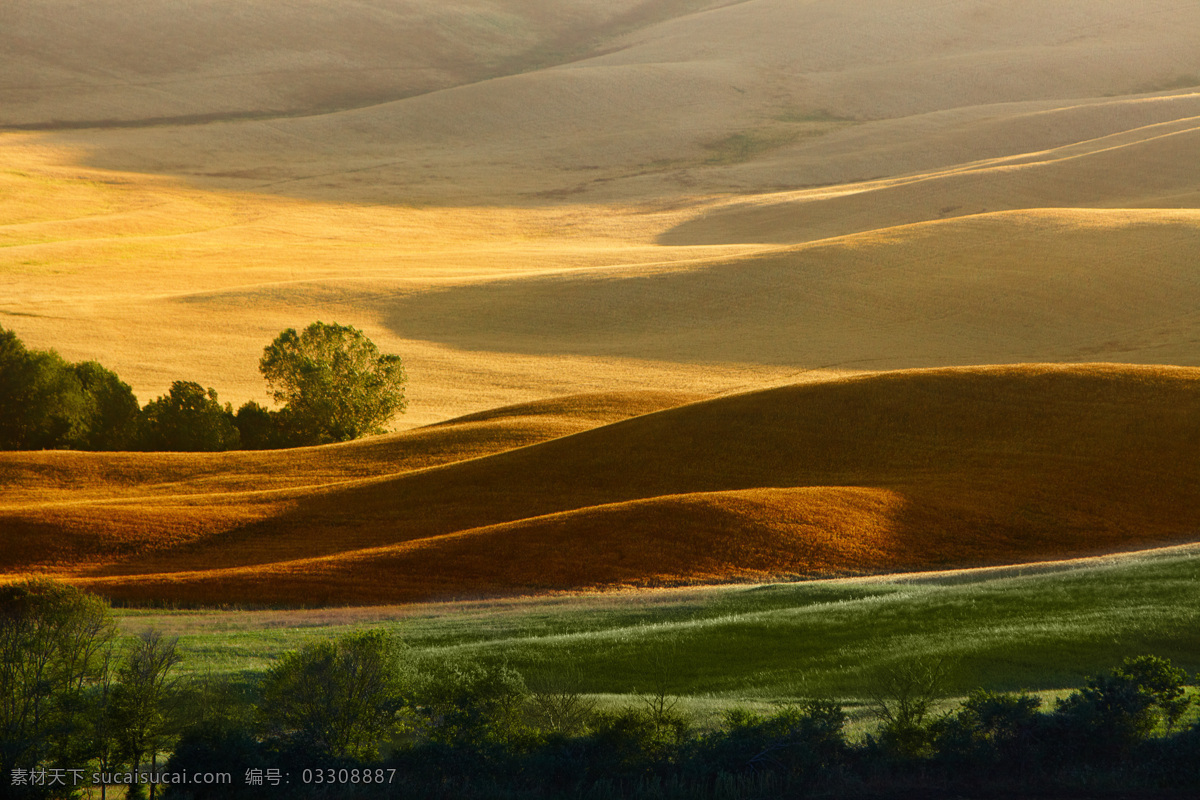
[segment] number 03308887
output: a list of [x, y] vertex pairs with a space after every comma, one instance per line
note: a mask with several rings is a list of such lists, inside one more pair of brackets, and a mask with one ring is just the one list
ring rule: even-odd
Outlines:
[[394, 781], [397, 770], [380, 768], [372, 769], [340, 769], [328, 768], [326, 769], [306, 769], [302, 771], [302, 779], [305, 784], [390, 784]]

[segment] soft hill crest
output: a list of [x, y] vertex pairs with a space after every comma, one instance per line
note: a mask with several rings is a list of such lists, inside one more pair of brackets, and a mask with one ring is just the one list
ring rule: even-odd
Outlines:
[[[171, 597], [190, 602], [300, 603], [320, 602], [380, 602], [634, 584], [645, 585], [803, 575], [852, 574], [1012, 563], [1143, 547], [1196, 537], [1191, 510], [1200, 502], [1200, 370], [1164, 367], [1027, 365], [892, 372], [760, 391], [679, 406], [526, 447], [408, 473], [293, 491], [264, 514], [262, 495], [202, 498], [241, 520], [108, 558], [100, 568], [69, 567], [76, 580], [130, 600]], [[120, 520], [102, 534], [99, 514], [88, 523], [76, 515], [76, 536], [121, 541]], [[93, 509], [112, 521], [121, 504]]]

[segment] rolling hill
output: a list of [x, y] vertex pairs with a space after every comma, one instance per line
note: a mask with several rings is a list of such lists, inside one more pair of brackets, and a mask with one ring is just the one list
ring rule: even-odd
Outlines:
[[257, 358], [278, 331], [319, 320], [354, 325], [406, 361], [411, 412], [383, 439], [284, 453], [170, 454], [0, 453], [0, 570], [59, 574], [129, 600], [303, 604], [394, 601], [600, 587], [882, 572], [1057, 558], [1196, 538], [1196, 369], [1200, 367], [1200, 50], [1200, 5], [1182, 2], [926, 0], [545, 0], [213, 2], [18, 0], [0, 7], [0, 319], [30, 346], [110, 366], [147, 402], [181, 378], [217, 388], [223, 401], [265, 400]]
[[[96, 478], [94, 500], [75, 495], [5, 504], [2, 515], [12, 543], [4, 565], [12, 572], [35, 564], [119, 599], [291, 604], [413, 601], [588, 588], [867, 573], [1014, 563], [1194, 540], [1200, 469], [1200, 372], [1157, 367], [1031, 365], [891, 372], [752, 392], [668, 408], [526, 446], [506, 428], [511, 448], [477, 444], [434, 460], [376, 462], [372, 477], [352, 477], [332, 466], [370, 446], [402, 452], [450, 434], [476, 437], [478, 425], [530, 418], [508, 415], [411, 432], [383, 442], [319, 449], [330, 474], [322, 480], [295, 461], [305, 480], [257, 489], [258, 478], [281, 454], [149, 457], [188, 460], [197, 477], [155, 486], [124, 488], [117, 477]], [[93, 454], [8, 456], [49, 466], [82, 456], [101, 464], [136, 457]], [[244, 465], [240, 487], [207, 485], [206, 470], [230, 479], [232, 458]], [[638, 398], [634, 411], [681, 402], [679, 397]]]

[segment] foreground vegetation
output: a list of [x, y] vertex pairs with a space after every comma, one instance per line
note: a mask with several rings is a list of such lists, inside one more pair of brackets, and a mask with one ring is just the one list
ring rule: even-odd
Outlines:
[[1200, 670], [1200, 611], [1194, 601], [1200, 569], [1200, 550], [1185, 547], [1102, 561], [896, 578], [717, 587], [420, 605], [400, 608], [251, 611], [119, 609], [118, 620], [129, 633], [156, 626], [180, 637], [192, 671], [240, 678], [258, 674], [284, 653], [313, 640], [335, 638], [367, 625], [401, 637], [414, 652], [438, 656], [458, 655], [494, 664], [508, 664], [524, 673], [570, 676], [579, 692], [627, 695], [659, 686], [672, 694], [724, 703], [746, 700], [772, 702], [824, 696], [863, 701], [875, 674], [905, 660], [920, 658], [954, 665], [946, 676], [946, 691], [961, 696], [979, 685], [1002, 691], [1063, 689], [1112, 667], [1126, 657], [1152, 651], [1192, 671]]
[[[44, 776], [79, 771], [128, 788], [133, 797], [166, 783], [168, 797], [260, 796], [273, 785], [293, 796], [382, 796], [481, 797], [652, 797], [881, 796], [907, 787], [932, 795], [989, 786], [1015, 792], [1067, 789], [1171, 791], [1194, 786], [1200, 761], [1200, 724], [1193, 724], [1187, 672], [1161, 656], [1137, 655], [1081, 682], [1052, 706], [1033, 694], [974, 689], [956, 708], [939, 709], [953, 668], [949, 661], [910, 653], [875, 671], [863, 687], [875, 719], [862, 736], [849, 737], [843, 703], [814, 694], [763, 713], [731, 704], [715, 723], [699, 727], [667, 687], [662, 660], [643, 656], [643, 668], [660, 671], [660, 680], [626, 703], [607, 709], [578, 689], [568, 665], [554, 672], [483, 660], [458, 648], [418, 651], [378, 628], [318, 639], [281, 654], [268, 669], [248, 681], [179, 672], [186, 655], [175, 638], [151, 630], [120, 643], [106, 604], [70, 587], [43, 581], [9, 585], [0, 598], [0, 761], [8, 791], [16, 796], [67, 797], [79, 786], [47, 783]], [[170, 776], [229, 774], [223, 785], [183, 783]], [[162, 778], [137, 777], [146, 771], [168, 773]]]

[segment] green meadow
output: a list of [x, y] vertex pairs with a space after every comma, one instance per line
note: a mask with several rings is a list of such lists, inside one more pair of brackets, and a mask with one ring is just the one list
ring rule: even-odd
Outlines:
[[1191, 672], [1200, 671], [1200, 548], [1192, 546], [1096, 561], [927, 575], [609, 593], [560, 597], [456, 602], [399, 607], [304, 610], [116, 610], [126, 633], [152, 626], [181, 637], [188, 672], [250, 679], [283, 653], [310, 641], [368, 627], [386, 629], [402, 639], [416, 659], [464, 658], [507, 663], [538, 685], [598, 695], [671, 693], [703, 706], [832, 698], [854, 705], [867, 699], [880, 674], [915, 659], [944, 665], [947, 695], [960, 696], [977, 687], [1050, 693], [1079, 686], [1086, 676], [1113, 668], [1128, 656], [1154, 653]]

